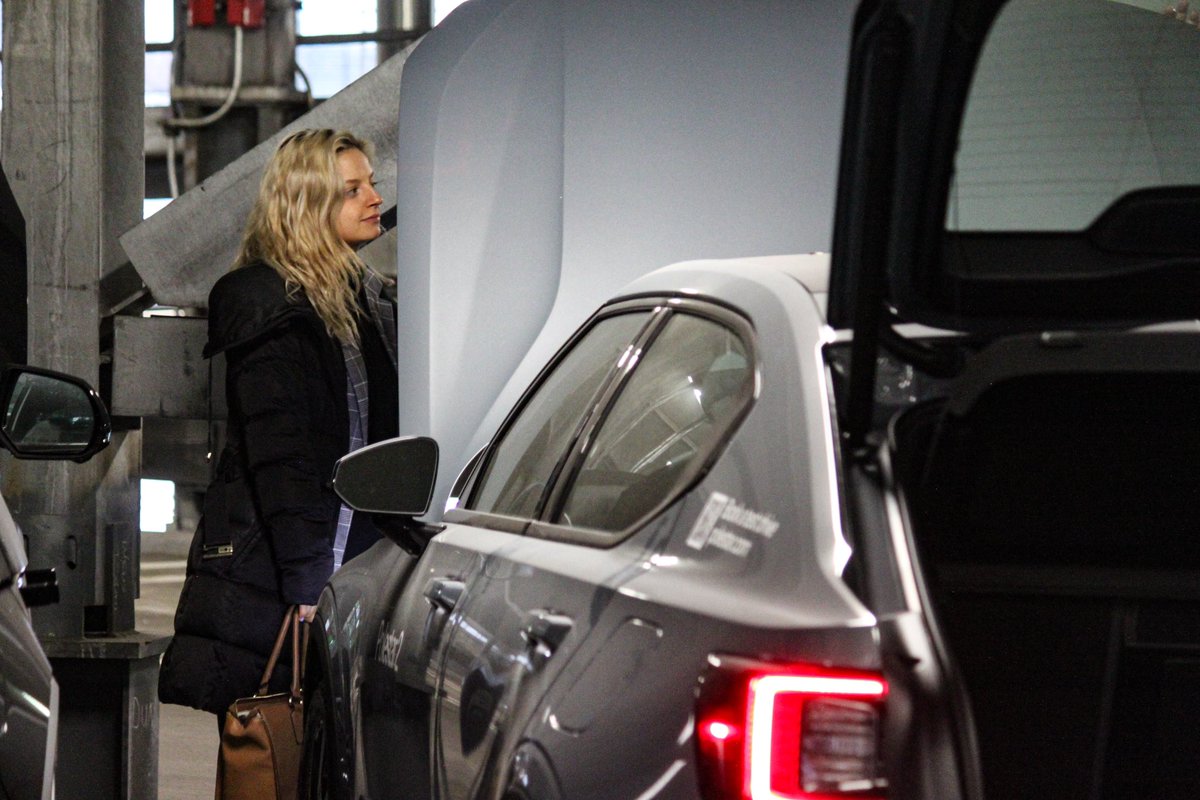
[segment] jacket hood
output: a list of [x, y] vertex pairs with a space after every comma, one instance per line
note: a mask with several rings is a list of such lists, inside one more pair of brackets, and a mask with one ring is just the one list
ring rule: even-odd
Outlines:
[[202, 355], [207, 358], [252, 341], [297, 318], [310, 318], [320, 323], [315, 311], [304, 299], [302, 294], [289, 298], [283, 278], [272, 267], [259, 263], [236, 269], [222, 276], [214, 286], [209, 295], [208, 340]]

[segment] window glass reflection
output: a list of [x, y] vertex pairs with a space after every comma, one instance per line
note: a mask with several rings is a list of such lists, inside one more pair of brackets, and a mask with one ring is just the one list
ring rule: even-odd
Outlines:
[[18, 376], [3, 419], [3, 430], [17, 446], [30, 453], [50, 453], [80, 449], [88, 444], [93, 434], [94, 420], [88, 396], [81, 387], [57, 378], [29, 373], [25, 373]]
[[560, 521], [568, 525], [613, 531], [626, 529], [662, 503], [678, 485], [692, 459], [710, 450], [751, 397], [754, 371], [745, 345], [735, 333], [711, 320], [682, 314], [675, 316], [651, 346], [603, 423], [566, 500]]
[[504, 435], [488, 465], [471, 508], [515, 517], [530, 517], [537, 512], [539, 502], [556, 466], [572, 440], [584, 415], [592, 406], [605, 379], [622, 358], [647, 318], [647, 312], [610, 317], [597, 323], [559, 363], [526, 404]]

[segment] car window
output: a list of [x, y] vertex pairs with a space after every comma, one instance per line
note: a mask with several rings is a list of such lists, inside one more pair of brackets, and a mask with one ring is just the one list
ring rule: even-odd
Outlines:
[[554, 469], [570, 444], [584, 415], [592, 406], [608, 375], [620, 361], [649, 317], [649, 310], [601, 318], [560, 361], [523, 406], [494, 449], [469, 506], [473, 510], [517, 517], [532, 517], [537, 511], [542, 494], [553, 476]]
[[558, 521], [567, 525], [610, 531], [623, 531], [660, 505], [680, 484], [691, 461], [710, 451], [751, 399], [755, 370], [746, 345], [734, 331], [713, 320], [686, 314], [675, 314], [652, 344], [604, 420], [567, 495]]
[[1170, 3], [1149, 1], [1048, 3], [1043, 0], [1014, 0], [1002, 10], [982, 51], [965, 111], [946, 228], [964, 231], [1074, 231], [1086, 228], [1119, 198], [1137, 189], [1200, 184], [1200, 152], [1193, 135], [1200, 123], [1200, 39], [1195, 26], [1160, 13]]

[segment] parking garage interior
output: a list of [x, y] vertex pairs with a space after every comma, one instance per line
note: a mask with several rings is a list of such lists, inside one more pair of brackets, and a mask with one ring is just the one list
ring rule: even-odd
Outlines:
[[[829, 251], [843, 107], [822, 98], [842, 94], [854, 4], [815, 0], [826, 12], [809, 25], [778, 3], [785, 25], [760, 12], [737, 19], [738, 3], [615, 0], [574, 29], [554, 15], [562, 3], [544, 0], [1, 0], [0, 160], [7, 190], [0, 193], [0, 365], [28, 364], [80, 376], [97, 389], [113, 419], [112, 443], [87, 463], [23, 461], [0, 451], [0, 489], [24, 535], [30, 567], [55, 569], [60, 598], [31, 612], [33, 625], [60, 687], [55, 797], [187, 800], [212, 797], [218, 736], [211, 714], [157, 701], [158, 663], [170, 639], [188, 553], [225, 433], [223, 356], [205, 359], [208, 291], [232, 263], [262, 169], [284, 135], [303, 127], [347, 128], [373, 142], [385, 233], [359, 252], [367, 266], [399, 282], [401, 431], [435, 434], [443, 448], [433, 507], [453, 508], [451, 484], [558, 346], [608, 294], [650, 269], [690, 258]], [[469, 36], [501, 17], [505, 24], [481, 46]], [[1005, 525], [996, 535], [998, 561], [1015, 550]], [[1066, 450], [1048, 447], [1029, 457], [1041, 464]], [[990, 631], [975, 642], [984, 660], [994, 646]], [[1161, 12], [1155, 0], [1128, 0], [1125, 5]], [[933, 532], [955, 531], [956, 521], [927, 525]], [[1011, 507], [977, 513], [996, 521]], [[1004, 474], [1034, 470], [1024, 460]], [[1191, 516], [1170, 515], [1185, 528]]]

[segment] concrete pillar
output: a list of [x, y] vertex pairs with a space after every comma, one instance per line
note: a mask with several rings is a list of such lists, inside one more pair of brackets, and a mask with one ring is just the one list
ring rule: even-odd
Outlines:
[[[107, 393], [101, 353], [105, 346], [99, 309], [99, 281], [127, 261], [116, 237], [140, 221], [143, 186], [142, 127], [144, 57], [143, 0], [24, 0], [3, 5], [4, 100], [0, 133], [0, 156], [26, 223], [28, 264], [27, 361], [78, 375]], [[132, 424], [118, 432], [109, 448], [88, 463], [7, 461], [3, 469], [5, 495], [26, 535], [31, 566], [57, 569], [62, 602], [33, 611], [34, 623], [62, 688], [57, 795], [60, 800], [81, 797], [155, 798], [157, 775], [157, 706], [153, 692], [158, 656], [165, 644], [134, 632], [133, 603], [137, 590], [140, 435]], [[98, 733], [110, 738], [111, 747], [98, 746]]]

